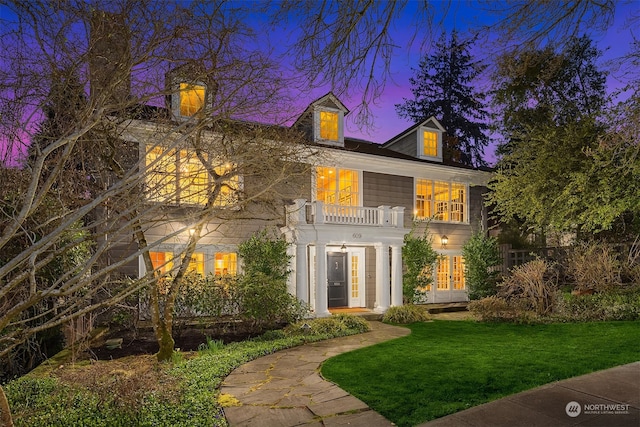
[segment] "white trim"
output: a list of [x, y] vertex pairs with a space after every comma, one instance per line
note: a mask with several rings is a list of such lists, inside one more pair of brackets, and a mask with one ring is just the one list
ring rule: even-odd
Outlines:
[[[441, 162], [443, 161], [443, 131], [429, 127], [425, 126], [420, 126], [417, 130], [417, 142], [418, 146], [417, 148], [418, 158], [426, 160], [431, 160]], [[427, 132], [436, 133], [437, 155], [435, 156], [429, 156], [424, 153], [424, 133]]]
[[[344, 147], [344, 111], [338, 109], [321, 106], [314, 106], [313, 113], [313, 140], [318, 143], [331, 146]], [[338, 115], [338, 141], [334, 140], [322, 139], [320, 136], [320, 112], [330, 112]]]

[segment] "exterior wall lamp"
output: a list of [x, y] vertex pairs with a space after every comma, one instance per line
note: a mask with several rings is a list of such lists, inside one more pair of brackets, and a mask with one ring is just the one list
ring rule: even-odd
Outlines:
[[346, 253], [347, 252], [347, 248], [345, 244], [343, 243], [340, 249], [342, 253]]
[[448, 243], [448, 237], [446, 235], [442, 235], [441, 238], [441, 244], [442, 248], [446, 248], [446, 247]]

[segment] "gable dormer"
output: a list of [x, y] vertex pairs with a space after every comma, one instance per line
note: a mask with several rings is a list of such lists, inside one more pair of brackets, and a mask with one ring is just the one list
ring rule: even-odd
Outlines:
[[439, 162], [443, 162], [443, 135], [446, 131], [434, 116], [422, 122], [417, 124], [404, 131], [383, 144], [382, 147], [421, 159]]
[[293, 126], [300, 128], [309, 135], [313, 142], [324, 145], [344, 147], [344, 116], [350, 111], [331, 93], [329, 93], [310, 104], [300, 117], [296, 121]]
[[182, 66], [170, 72], [167, 77], [167, 87], [169, 91], [167, 98], [167, 103], [173, 117], [177, 119], [187, 119], [210, 106], [211, 102], [210, 97], [210, 87], [205, 83], [204, 73], [199, 73], [197, 67], [187, 66]]

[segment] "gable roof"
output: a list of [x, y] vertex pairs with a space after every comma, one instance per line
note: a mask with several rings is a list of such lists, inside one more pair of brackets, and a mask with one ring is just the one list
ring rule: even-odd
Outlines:
[[313, 101], [309, 105], [292, 125], [293, 128], [301, 122], [305, 117], [313, 112], [313, 108], [320, 105], [325, 106], [328, 104], [333, 104], [333, 108], [343, 111], [344, 115], [348, 115], [349, 110], [332, 92], [328, 92], [328, 93]]
[[446, 134], [446, 130], [434, 116], [431, 117], [421, 122], [417, 123], [406, 129], [401, 132], [382, 144], [382, 147], [386, 148], [386, 147], [390, 146], [407, 135], [413, 132], [418, 128], [426, 125], [430, 122], [437, 129]]

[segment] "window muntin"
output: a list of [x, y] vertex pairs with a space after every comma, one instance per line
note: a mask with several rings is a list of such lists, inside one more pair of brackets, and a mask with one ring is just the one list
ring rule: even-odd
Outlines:
[[438, 157], [438, 135], [436, 132], [425, 130], [423, 133], [423, 156]]
[[[179, 198], [182, 203], [204, 205], [207, 200], [207, 194], [209, 187], [208, 173], [205, 167], [197, 156], [194, 151], [180, 150], [179, 163]], [[203, 159], [207, 160], [206, 153]]]
[[319, 118], [320, 116], [320, 139], [335, 141], [339, 141], [339, 114], [335, 112], [325, 111], [320, 111]]
[[[209, 192], [213, 183], [205, 166], [193, 150], [166, 150], [162, 147], [149, 145], [147, 149], [146, 160], [146, 188], [148, 200], [164, 203], [180, 204], [203, 205], [207, 203], [209, 196]], [[214, 167], [214, 171], [219, 175], [220, 191], [214, 202], [215, 207], [226, 207], [234, 205], [238, 199], [238, 194], [241, 189], [241, 178], [236, 174], [231, 176], [228, 172], [233, 172], [233, 165], [226, 163]], [[209, 162], [207, 154], [203, 153], [204, 162]]]
[[185, 117], [192, 116], [204, 107], [205, 99], [205, 86], [201, 85], [185, 83], [180, 83], [180, 115]]
[[453, 290], [465, 290], [464, 261], [464, 256], [452, 256], [453, 262]]
[[173, 252], [160, 252], [150, 251], [149, 254], [153, 268], [158, 271], [162, 274], [166, 274], [173, 269]]
[[414, 213], [417, 218], [431, 218], [435, 220], [451, 222], [466, 222], [465, 216], [467, 199], [466, 194], [467, 190], [465, 184], [435, 181], [424, 179], [416, 179], [416, 189], [415, 208]]
[[332, 205], [351, 206], [359, 206], [359, 176], [358, 171], [328, 167], [316, 167], [316, 200]]
[[237, 254], [232, 252], [219, 252], [214, 255], [214, 275], [237, 275]]
[[437, 261], [436, 278], [436, 290], [441, 291], [445, 290], [449, 290], [450, 282], [450, 261], [449, 256], [444, 255], [439, 257]]

